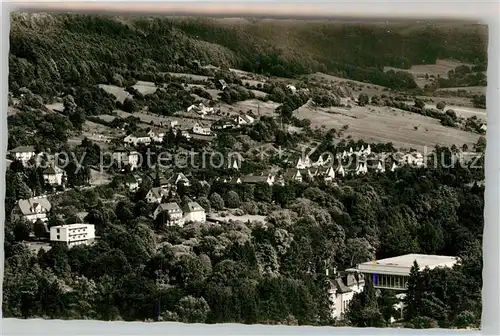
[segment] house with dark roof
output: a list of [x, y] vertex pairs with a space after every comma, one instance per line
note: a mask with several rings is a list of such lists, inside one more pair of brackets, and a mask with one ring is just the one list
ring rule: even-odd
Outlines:
[[192, 222], [205, 222], [206, 220], [206, 213], [204, 208], [200, 206], [197, 202], [190, 202], [186, 204], [185, 204], [183, 208], [184, 214], [184, 219], [185, 223]]
[[125, 144], [136, 146], [140, 144], [142, 144], [149, 145], [151, 142], [151, 138], [149, 134], [147, 132], [143, 131], [139, 131], [126, 136], [123, 140]]
[[244, 184], [253, 184], [266, 183], [269, 185], [273, 185], [274, 181], [274, 176], [269, 174], [270, 175], [249, 175], [243, 176], [240, 181]]
[[190, 186], [190, 182], [188, 178], [182, 173], [178, 173], [174, 178], [173, 182], [174, 182], [175, 187], [176, 185], [177, 187], [178, 183], [183, 183], [185, 187], [186, 186]]
[[331, 277], [329, 278], [330, 288], [329, 290], [331, 306], [330, 304], [330, 310], [332, 318], [339, 320], [343, 319], [355, 294], [362, 292], [365, 282], [362, 274], [358, 275], [336, 273]]
[[11, 215], [14, 219], [22, 218], [26, 220], [34, 223], [39, 219], [43, 221], [47, 221], [48, 220], [47, 216], [51, 209], [51, 204], [47, 198], [41, 197], [37, 197], [28, 199], [19, 200], [17, 204], [14, 208]]
[[218, 79], [215, 83], [217, 89], [223, 91], [227, 88], [228, 88], [228, 86], [226, 82], [224, 81], [226, 80], [221, 79], [219, 81]]
[[299, 169], [290, 169], [284, 172], [283, 176], [286, 181], [292, 182], [294, 181], [301, 182], [303, 179], [302, 175]]
[[149, 203], [161, 203], [162, 200], [164, 196], [168, 196], [168, 191], [164, 188], [159, 187], [155, 187], [155, 188], [150, 189], [146, 195], [146, 201]]
[[182, 210], [177, 203], [173, 202], [169, 203], [165, 203], [158, 205], [153, 214], [153, 218], [156, 219], [158, 215], [159, 215], [164, 212], [168, 213], [169, 218], [168, 223], [168, 225], [177, 225], [182, 226], [184, 223], [183, 216], [183, 212]]
[[52, 166], [47, 167], [43, 172], [43, 178], [46, 184], [53, 185], [61, 185], [63, 184], [64, 170], [56, 166]]
[[9, 151], [12, 158], [20, 161], [25, 165], [31, 158], [36, 157], [36, 154], [34, 146], [19, 146]]
[[142, 181], [142, 180], [139, 176], [135, 175], [128, 175], [125, 179], [125, 184], [128, 189], [133, 192], [139, 189], [139, 185]]

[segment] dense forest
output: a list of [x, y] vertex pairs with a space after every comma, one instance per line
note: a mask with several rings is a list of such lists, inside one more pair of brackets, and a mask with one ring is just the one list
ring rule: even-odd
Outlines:
[[230, 24], [209, 18], [146, 18], [56, 14], [13, 14], [10, 33], [9, 80], [11, 91], [24, 87], [48, 96], [63, 89], [63, 83], [78, 85], [113, 82], [113, 76], [120, 73], [125, 79], [148, 80], [163, 79], [162, 73], [170, 71], [198, 72], [200, 64], [239, 68], [258, 73], [287, 77], [321, 71], [397, 89], [412, 89], [417, 87], [411, 76], [404, 72], [383, 73], [383, 66], [407, 68], [414, 64], [434, 64], [437, 58], [448, 58], [485, 66], [487, 58], [487, 27], [481, 25], [443, 24], [379, 25], [330, 22], [246, 21]]

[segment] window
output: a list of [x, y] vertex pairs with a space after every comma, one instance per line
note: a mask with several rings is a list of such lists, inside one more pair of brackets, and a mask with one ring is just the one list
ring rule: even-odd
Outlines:
[[60, 233], [60, 229], [57, 229], [57, 233]]
[[59, 240], [60, 239], [60, 235], [57, 235], [57, 239]]

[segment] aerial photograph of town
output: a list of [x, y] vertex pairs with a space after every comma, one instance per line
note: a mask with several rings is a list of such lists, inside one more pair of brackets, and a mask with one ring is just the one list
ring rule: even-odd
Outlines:
[[3, 318], [156, 322], [260, 324], [290, 326], [477, 329], [481, 328], [484, 206], [484, 159], [487, 125], [486, 107], [488, 26], [474, 22], [436, 21], [297, 20], [273, 18], [209, 17], [17, 12], [10, 15], [5, 216]]

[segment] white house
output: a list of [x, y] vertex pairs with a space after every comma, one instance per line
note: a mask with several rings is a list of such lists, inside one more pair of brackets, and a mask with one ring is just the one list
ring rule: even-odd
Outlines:
[[190, 182], [188, 178], [182, 173], [178, 173], [175, 178], [174, 183], [175, 186], [177, 186], [179, 182], [182, 182], [186, 187], [190, 186]]
[[167, 212], [169, 214], [169, 218], [168, 225], [178, 225], [182, 226], [184, 223], [183, 218], [183, 214], [182, 210], [178, 205], [177, 203], [171, 202], [173, 203], [168, 203], [160, 204], [155, 210], [153, 214], [154, 219], [163, 212]]
[[211, 131], [209, 127], [202, 126], [201, 124], [197, 123], [193, 126], [192, 130], [194, 134], [205, 135], [210, 135], [211, 133]]
[[192, 105], [187, 108], [187, 112], [195, 112], [203, 116], [209, 114], [213, 114], [214, 112], [214, 108], [205, 106], [203, 103], [199, 103], [198, 105]]
[[151, 142], [151, 137], [146, 132], [142, 131], [141, 131], [126, 136], [124, 139], [124, 143], [131, 145], [136, 146], [140, 144], [149, 145]]
[[381, 173], [385, 172], [385, 168], [383, 164], [382, 165], [382, 161], [379, 161], [377, 165], [376, 170], [377, 173]]
[[163, 130], [156, 128], [149, 130], [148, 135], [153, 142], [155, 142], [159, 143], [163, 142], [165, 134], [165, 130], [164, 132]]
[[327, 167], [329, 168], [324, 169], [326, 168], [320, 169], [320, 170], [318, 175], [323, 178], [325, 182], [331, 182], [334, 178], [335, 180], [335, 169], [332, 167]]
[[366, 162], [360, 162], [357, 167], [355, 171], [356, 174], [358, 175], [367, 173], [367, 167]]
[[190, 222], [205, 222], [206, 220], [206, 216], [205, 209], [202, 207], [196, 202], [189, 202], [183, 207], [184, 213], [185, 214], [184, 219], [185, 223]]
[[56, 166], [53, 166], [55, 167], [50, 166], [43, 171], [43, 178], [46, 184], [53, 185], [62, 185], [63, 181], [64, 171], [60, 168]]
[[270, 174], [265, 174], [267, 175], [248, 175], [241, 178], [241, 183], [246, 184], [252, 184], [265, 183], [271, 186], [272, 185], [274, 184], [274, 176]]
[[30, 159], [36, 156], [35, 149], [33, 146], [20, 146], [11, 150], [10, 153], [13, 158], [20, 161], [25, 165]]
[[408, 153], [404, 155], [402, 160], [407, 164], [412, 165], [419, 167], [423, 165], [424, 165], [424, 159], [422, 154], [417, 152], [413, 153]]
[[23, 218], [28, 221], [35, 222], [39, 219], [43, 221], [47, 221], [47, 215], [51, 208], [51, 204], [46, 198], [40, 197], [37, 197], [24, 200], [19, 200], [17, 205], [13, 211], [13, 216]]
[[348, 274], [343, 276], [335, 275], [330, 281], [330, 289], [329, 291], [331, 304], [330, 309], [332, 318], [339, 320], [343, 319], [355, 294], [363, 291], [365, 281], [362, 274]]
[[287, 87], [292, 93], [293, 94], [295, 94], [297, 90], [296, 87], [290, 84], [288, 84]]
[[292, 170], [287, 170], [284, 174], [284, 176], [285, 180], [290, 181], [296, 181], [300, 182], [303, 180], [302, 175], [299, 169], [290, 169]]
[[314, 166], [320, 167], [325, 165], [331, 162], [332, 161], [332, 157], [329, 155], [321, 155], [318, 159], [313, 165]]
[[113, 158], [119, 165], [119, 167], [122, 167], [122, 165], [128, 165], [130, 166], [132, 170], [134, 170], [142, 164], [141, 156], [139, 152], [135, 151], [131, 151], [121, 148], [123, 149], [118, 149], [114, 152], [113, 153]]
[[93, 224], [78, 223], [80, 224], [70, 224], [64, 225], [54, 226], [50, 228], [50, 242], [62, 242], [68, 245], [68, 247], [71, 247], [79, 245], [88, 245], [92, 244], [95, 240], [95, 228]]
[[128, 176], [125, 182], [125, 184], [130, 191], [136, 191], [138, 188], [139, 190], [139, 184], [140, 184], [142, 179], [139, 177], [135, 175], [131, 175], [133, 176]]
[[341, 163], [340, 162], [336, 170], [336, 173], [342, 176], [343, 178], [345, 175], [345, 170]]
[[235, 121], [237, 125], [249, 125], [254, 123], [255, 121], [256, 120], [252, 117], [248, 115], [238, 115]]
[[191, 139], [191, 136], [188, 131], [184, 130], [185, 131], [181, 131], [181, 136], [187, 139], [187, 140]]
[[146, 201], [149, 203], [161, 203], [162, 199], [164, 196], [168, 196], [168, 191], [165, 189], [160, 187], [157, 187], [150, 189], [146, 195]]
[[306, 157], [299, 157], [297, 161], [297, 163], [295, 168], [298, 169], [304, 169], [309, 168], [312, 166], [311, 161], [308, 155], [304, 156]]

